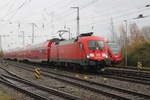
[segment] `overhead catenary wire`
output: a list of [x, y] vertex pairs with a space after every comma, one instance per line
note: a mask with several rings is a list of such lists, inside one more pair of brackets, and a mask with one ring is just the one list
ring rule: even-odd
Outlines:
[[[117, 18], [124, 17], [126, 16], [123, 16], [126, 14], [124, 13], [123, 12], [124, 15], [117, 16], [113, 17], [114, 20], [117, 20], [115, 19], [120, 20]], [[105, 18], [107, 19], [99, 19], [99, 18], [95, 21], [100, 21], [101, 23], [109, 19]], [[134, 10], [133, 12], [128, 12], [126, 13], [127, 15], [130, 14], [134, 14]], [[88, 23], [88, 19], [87, 18], [83, 18], [87, 21]], [[72, 19], [69, 21], [74, 20], [76, 19]], [[26, 24], [30, 24], [28, 23], [23, 23]], [[146, 10], [144, 9], [140, 11]], [[147, 10], [149, 10], [148, 8]], [[137, 12], [136, 10], [135, 12]], [[139, 11], [138, 10], [138, 12], [139, 12]], [[94, 17], [94, 19], [95, 19], [95, 18]], [[84, 20], [83, 21], [84, 23]]]
[[[98, 18], [99, 16], [97, 16], [98, 20], [99, 20], [99, 18]], [[96, 17], [92, 17], [95, 19]], [[83, 18], [86, 19], [87, 21], [87, 18]], [[81, 9], [82, 9], [82, 8], [81, 7]], [[74, 10], [74, 12], [75, 12], [75, 11]], [[89, 17], [89, 19], [90, 19], [90, 18]], [[63, 20], [63, 19], [62, 18], [62, 20]], [[100, 20], [101, 20], [102, 19], [100, 19]]]
[[5, 7], [6, 9], [9, 5], [9, 4], [13, 2], [13, 0], [8, 0], [8, 2], [7, 0], [5, 4], [0, 6], [0, 10], [4, 10]]
[[[68, 18], [68, 16], [71, 16], [72, 15], [72, 13], [74, 13], [74, 12], [70, 12], [70, 13], [68, 13], [68, 16], [64, 14], [63, 16], [66, 16], [66, 18], [65, 17], [63, 17], [64, 19], [60, 19], [60, 17], [59, 18], [55, 18], [56, 19], [56, 21], [59, 21], [60, 24], [61, 20], [63, 21], [63, 20], [66, 20], [66, 18]], [[103, 15], [100, 16], [100, 15], [96, 17], [91, 17], [95, 19], [97, 18], [98, 20], [102, 20], [100, 18]], [[124, 13], [124, 11], [127, 11], [128, 10], [130, 11], [130, 9], [125, 9], [123, 11], [120, 11], [121, 13]], [[87, 20], [88, 18], [83, 18], [84, 20]], [[111, 12], [111, 13], [114, 13], [115, 11]], [[81, 10], [82, 10], [82, 7], [81, 7]], [[136, 11], [137, 9], [134, 9]], [[106, 11], [104, 13], [106, 13], [107, 14]], [[101, 15], [103, 12], [101, 12]], [[124, 15], [121, 15], [123, 17]], [[128, 12], [126, 12], [128, 14]], [[90, 17], [89, 19], [91, 19]], [[139, 9], [138, 10], [139, 10]], [[144, 9], [145, 10], [145, 9]], [[132, 13], [132, 12], [131, 12]], [[111, 15], [111, 14], [110, 14]], [[57, 16], [56, 16], [57, 17]], [[70, 21], [70, 20], [69, 20]], [[66, 22], [66, 21], [65, 22]]]
[[[106, 20], [102, 20], [101, 23], [104, 23], [102, 22], [107, 20], [107, 19]], [[87, 24], [86, 24], [87, 26], [89, 25]], [[93, 23], [96, 24], [98, 23]], [[83, 25], [82, 24], [82, 26], [83, 26]]]
[[8, 20], [12, 20], [13, 18], [22, 7], [24, 7], [24, 6], [27, 2], [27, 0], [25, 0], [16, 10], [15, 12], [14, 10], [14, 12], [10, 17]]
[[[5, 3], [4, 7], [2, 6], [0, 6], [0, 8], [2, 11], [1, 16], [0, 14], [0, 18], [2, 21], [5, 17], [5, 16], [13, 5], [14, 4], [14, 0], [10, 0], [6, 5]], [[15, 0], [15, 1], [16, 1], [17, 0]], [[5, 12], [5, 13], [4, 14], [4, 12]]]
[[12, 10], [16, 3], [16, 0], [14, 0], [11, 4], [10, 6], [9, 4], [9, 8], [8, 6], [6, 13], [3, 17], [6, 18], [7, 15], [10, 14], [11, 10]]
[[[74, 13], [76, 11], [71, 12]], [[55, 18], [56, 19], [58, 20], [59, 19]], [[69, 15], [71, 15], [70, 13]], [[98, 15], [97, 17], [99, 17]], [[86, 4], [85, 3], [85, 5], [86, 5]], [[82, 8], [81, 7], [81, 9], [82, 9]], [[71, 9], [71, 11], [72, 11], [72, 10]], [[55, 21], [56, 21], [57, 20], [55, 20]]]
[[[14, 9], [10, 9], [16, 5], [12, 5], [9, 9], [11, 10], [7, 10], [9, 11], [2, 17], [5, 18], [10, 17], [6, 20], [11, 20], [17, 13], [23, 6], [24, 8], [24, 5], [28, 3], [28, 0], [24, 0], [24, 1], [20, 3], [20, 4], [17, 8], [15, 7]], [[16, 4], [15, 1], [14, 4]]]
[[[132, 16], [131, 15], [147, 10], [149, 10], [149, 8], [142, 8], [140, 9], [136, 10], [138, 9], [132, 10], [131, 9], [129, 13], [129, 11], [125, 13], [120, 13], [120, 15], [118, 14], [114, 16], [113, 19], [118, 20], [123, 18], [126, 19], [123, 17], [127, 17], [128, 15]], [[81, 18], [83, 19], [82, 22], [87, 21], [85, 22], [89, 22], [88, 19], [91, 20], [93, 18], [95, 22], [100, 22], [101, 23], [108, 20], [110, 17], [111, 17], [113, 16], [108, 17], [108, 18], [103, 18], [103, 19], [99, 17], [101, 16], [96, 16], [98, 17], [86, 18]], [[96, 20], [96, 18], [97, 18], [97, 19]]]

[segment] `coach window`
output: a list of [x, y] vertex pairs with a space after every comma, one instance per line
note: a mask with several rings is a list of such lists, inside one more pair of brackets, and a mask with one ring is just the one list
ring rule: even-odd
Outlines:
[[42, 48], [42, 53], [45, 54], [46, 53], [44, 48], [43, 50]]

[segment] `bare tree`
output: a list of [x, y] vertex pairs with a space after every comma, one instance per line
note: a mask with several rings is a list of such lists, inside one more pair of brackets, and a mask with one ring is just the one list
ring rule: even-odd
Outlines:
[[148, 26], [144, 27], [141, 29], [141, 30], [144, 37], [144, 39], [148, 40], [149, 38], [150, 40], [150, 27]]
[[136, 23], [132, 23], [134, 24], [130, 24], [130, 43], [136, 42], [139, 41], [140, 42], [144, 40], [144, 37], [141, 30], [137, 25]]

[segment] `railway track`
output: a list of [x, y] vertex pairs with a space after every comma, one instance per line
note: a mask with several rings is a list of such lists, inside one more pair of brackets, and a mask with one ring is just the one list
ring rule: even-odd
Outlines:
[[[136, 72], [136, 75], [133, 74], [133, 72], [124, 72], [126, 71], [122, 72], [122, 70], [120, 73], [120, 70], [107, 70], [103, 72], [102, 75], [103, 77], [115, 79], [122, 81], [127, 81], [137, 83], [146, 85], [150, 85], [150, 78], [148, 73], [145, 73], [141, 77], [141, 72]], [[46, 70], [41, 67], [43, 70], [44, 71], [48, 71]], [[144, 78], [144, 76], [146, 74], [147, 74], [147, 78], [146, 75]], [[143, 74], [143, 73], [142, 71], [142, 75]]]
[[22, 78], [16, 75], [15, 74], [4, 69], [2, 70], [4, 70], [10, 75], [1, 74], [0, 79], [1, 77], [0, 82], [1, 82], [16, 89], [21, 91], [29, 95], [37, 100], [67, 100], [65, 99], [72, 100], [83, 100], [80, 97], [69, 94], [55, 89], [50, 88], [45, 86], [38, 85], [34, 83], [33, 83], [30, 81]]
[[[124, 70], [130, 70], [135, 71], [139, 70], [137, 67], [131, 67], [133, 66], [128, 67], [122, 66], [111, 66], [108, 68], [116, 68], [122, 70], [126, 69]], [[148, 69], [139, 69], [141, 70], [140, 71], [148, 73], [150, 73], [150, 70]]]
[[137, 83], [146, 85], [150, 85], [150, 80], [146, 78], [145, 80], [143, 77], [143, 80], [140, 76], [139, 78], [137, 77], [131, 76], [127, 76], [123, 75], [125, 76], [120, 75], [108, 74], [104, 74], [101, 76], [108, 78], [116, 79], [122, 81], [127, 81], [132, 82], [137, 84]]
[[[73, 85], [79, 86], [79, 87], [87, 89], [92, 91], [95, 92], [102, 94], [106, 96], [109, 96], [116, 99], [130, 100], [131, 99], [141, 100], [142, 99], [147, 100], [145, 99], [149, 100], [150, 99], [150, 95], [143, 94], [141, 93], [135, 92], [128, 90], [120, 88], [107, 85], [98, 83], [97, 82], [81, 79], [69, 76], [58, 73], [53, 72], [49, 71], [46, 71], [42, 69], [42, 72], [44, 72], [43, 75], [44, 76], [59, 80], [60, 81], [61, 81], [72, 84]], [[29, 71], [32, 71], [33, 68], [31, 68], [28, 66], [21, 65], [23, 67], [20, 67], [20, 65], [15, 65], [14, 64], [12, 65]]]
[[147, 73], [135, 71], [129, 71], [121, 70], [111, 69], [109, 70], [110, 69], [106, 70], [107, 71], [103, 72], [104, 75], [103, 76], [110, 78], [114, 78], [115, 79], [128, 81], [142, 84], [149, 85], [150, 85], [150, 73]]
[[121, 74], [131, 76], [136, 76], [146, 78], [150, 78], [150, 71], [147, 71], [135, 70], [130, 69], [120, 68], [108, 67], [105, 71], [109, 73], [116, 74]]

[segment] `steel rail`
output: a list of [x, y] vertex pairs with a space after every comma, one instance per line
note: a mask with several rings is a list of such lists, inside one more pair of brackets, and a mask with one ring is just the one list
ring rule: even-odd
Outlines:
[[150, 78], [150, 73], [138, 71], [130, 70], [125, 69], [121, 70], [118, 68], [119, 69], [115, 68], [109, 68], [105, 70], [105, 72], [110, 73], [116, 74], [114, 73], [119, 74], [126, 74], [132, 76], [136, 76], [144, 78]]
[[[103, 91], [99, 89], [95, 89], [92, 87], [89, 86], [91, 85], [95, 85], [111, 89], [121, 92], [126, 93], [131, 95], [132, 94], [134, 96], [138, 96], [140, 99], [141, 97], [146, 99], [150, 99], [150, 96], [145, 94], [135, 92], [119, 88], [106, 85], [98, 83], [92, 81], [86, 80], [81, 79], [69, 76], [56, 73], [48, 71], [41, 71], [43, 72], [47, 72], [48, 74], [43, 73], [43, 75], [49, 77], [60, 80], [60, 81], [64, 81], [68, 83], [76, 85], [82, 87], [86, 88], [93, 91], [101, 93]], [[62, 77], [66, 77], [70, 79], [78, 80], [80, 82], [75, 82], [77, 83], [70, 81], [69, 81], [65, 79], [59, 78]], [[28, 68], [20, 67], [22, 68], [29, 71], [33, 71]], [[86, 82], [86, 84], [90, 84], [88, 86], [84, 84], [81, 84], [81, 80], [82, 82]], [[60, 76], [58, 77], [54, 76], [50, 75], [49, 76], [50, 73], [53, 74]], [[117, 94], [114, 94], [115, 96], [110, 95], [113, 97], [117, 96], [115, 95]], [[126, 99], [130, 99], [128, 98], [123, 98]], [[123, 99], [121, 96], [120, 99], [122, 98]]]
[[7, 75], [3, 75], [3, 76], [14, 80], [20, 82], [24, 83], [37, 88], [40, 90], [42, 90], [48, 92], [49, 92], [54, 95], [59, 96], [66, 99], [73, 100], [83, 100], [77, 96], [72, 95], [68, 93], [67, 93], [54, 89], [44, 86], [38, 85], [34, 83], [31, 82], [31, 81], [21, 78], [18, 76], [16, 76], [20, 78], [18, 78], [12, 77]]
[[115, 75], [108, 74], [104, 74], [101, 76], [108, 78], [116, 79], [122, 81], [127, 81], [131, 82], [136, 83], [147, 85], [150, 85], [150, 81], [147, 81], [139, 80], [129, 77], [125, 77], [121, 76], [117, 75], [119, 76]]
[[[77, 96], [72, 95], [68, 93], [67, 93], [54, 89], [44, 86], [38, 85], [34, 83], [31, 82], [31, 81], [24, 79], [13, 73], [5, 69], [0, 67], [2, 69], [8, 73], [10, 75], [12, 75], [10, 76], [8, 76], [3, 74], [1, 75], [8, 78], [10, 78], [17, 81], [22, 82], [31, 86], [36, 87], [39, 89], [52, 93], [54, 95], [56, 95], [62, 97], [66, 99], [73, 100], [80, 100], [82, 99]], [[13, 76], [14, 77], [10, 77], [12, 76]]]
[[31, 97], [35, 98], [37, 100], [49, 100], [43, 96], [37, 94], [29, 91], [21, 88], [7, 81], [3, 80], [3, 77], [0, 76], [1, 80], [0, 78], [0, 82], [4, 84], [5, 85], [6, 85], [15, 89], [28, 95]]
[[60, 76], [58, 77], [63, 77], [61, 76], [66, 77], [71, 79], [78, 80], [84, 82], [89, 83], [89, 85], [93, 85], [102, 86], [103, 87], [112, 89], [122, 92], [134, 95], [145, 98], [148, 99], [146, 98], [150, 99], [150, 95], [146, 95], [141, 93], [131, 91], [120, 88], [107, 85], [99, 83], [93, 81], [82, 79], [77, 78], [70, 76], [60, 74], [48, 71], [46, 71], [46, 72], [54, 74]]
[[[68, 83], [72, 85], [78, 86], [78, 87], [82, 88], [87, 89], [94, 92], [99, 93], [106, 96], [121, 100], [131, 100], [129, 98], [117, 95], [116, 94], [107, 92], [103, 90], [92, 87], [91, 84], [87, 85], [88, 84], [83, 84], [79, 81], [80, 82], [76, 82], [68, 80], [58, 77], [46, 74], [42, 73], [42, 75], [48, 77], [59, 80], [60, 81]], [[21, 66], [23, 67], [19, 67], [18, 65], [14, 65], [14, 64], [12, 65], [17, 67], [18, 66], [18, 68], [24, 69], [28, 71], [32, 71], [34, 70]]]
[[[117, 66], [108, 66], [108, 68], [114, 68], [123, 69], [127, 70], [138, 71], [138, 68], [136, 67], [131, 66], [125, 67], [126, 66], [121, 66], [115, 65]], [[150, 73], [150, 69], [140, 69], [141, 72]]]
[[[107, 71], [102, 73], [105, 75], [110, 75], [108, 76], [112, 75], [116, 77], [118, 76], [119, 77], [129, 78], [133, 80], [137, 80], [137, 83], [141, 83], [142, 83], [142, 82], [142, 81], [146, 83], [150, 83], [150, 76], [145, 76], [147, 75], [143, 76], [145, 75], [140, 76], [142, 75], [137, 75], [134, 73], [123, 72], [118, 70], [119, 71]], [[145, 83], [143, 83], [143, 84], [144, 84]], [[141, 82], [140, 82], [140, 81], [141, 81]]]

